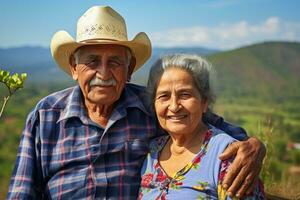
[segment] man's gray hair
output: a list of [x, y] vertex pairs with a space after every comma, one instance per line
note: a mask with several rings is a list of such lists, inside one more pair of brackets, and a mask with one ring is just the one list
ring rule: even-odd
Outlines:
[[193, 78], [195, 84], [199, 93], [203, 99], [207, 100], [208, 104], [211, 105], [215, 102], [216, 97], [214, 92], [213, 83], [215, 74], [211, 64], [201, 57], [197, 55], [183, 54], [175, 54], [173, 55], [167, 55], [162, 57], [155, 62], [151, 68], [147, 86], [147, 91], [153, 104], [156, 93], [158, 83], [165, 70], [169, 68], [177, 68], [185, 70], [190, 73]]

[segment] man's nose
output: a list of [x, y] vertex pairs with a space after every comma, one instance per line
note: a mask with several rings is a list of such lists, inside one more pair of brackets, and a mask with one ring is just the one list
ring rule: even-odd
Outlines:
[[100, 75], [102, 79], [110, 78], [110, 71], [106, 63], [104, 63], [100, 64], [96, 69], [97, 73], [98, 74]]

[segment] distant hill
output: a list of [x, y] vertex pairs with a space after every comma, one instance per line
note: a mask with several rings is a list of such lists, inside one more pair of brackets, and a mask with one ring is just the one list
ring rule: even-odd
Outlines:
[[224, 91], [230, 95], [237, 96], [243, 96], [247, 95], [258, 96], [269, 96], [277, 98], [283, 98], [287, 95], [296, 95], [300, 98], [300, 43], [290, 42], [266, 42], [263, 43], [252, 45], [229, 51], [217, 53], [209, 56], [207, 58], [213, 65], [217, 71], [219, 91]]
[[51, 81], [60, 81], [65, 79], [69, 79], [69, 77], [63, 73], [61, 71], [56, 65], [51, 56], [50, 50], [46, 48], [38, 47], [20, 47], [16, 48], [0, 49], [0, 68], [8, 70], [12, 73], [19, 73], [26, 72], [28, 75], [28, 82]]
[[[217, 72], [218, 78], [217, 83], [219, 92], [223, 95], [233, 98], [243, 96], [265, 96], [269, 98], [275, 98], [279, 99], [290, 95], [294, 96], [296, 95], [300, 96], [299, 85], [300, 87], [300, 43], [292, 42], [266, 42], [252, 45], [228, 51], [221, 51], [202, 48], [154, 48], [152, 56], [147, 63], [134, 74], [132, 81], [142, 84], [146, 84], [149, 70], [151, 65], [162, 55], [176, 53], [189, 53], [198, 54], [206, 57], [213, 65]], [[28, 82], [40, 83], [53, 82], [71, 81], [71, 78], [61, 71], [56, 65], [51, 56], [50, 50], [46, 48], [36, 47], [19, 47], [21, 48], [0, 49], [0, 67], [8, 70], [12, 72], [27, 72], [29, 77]]]

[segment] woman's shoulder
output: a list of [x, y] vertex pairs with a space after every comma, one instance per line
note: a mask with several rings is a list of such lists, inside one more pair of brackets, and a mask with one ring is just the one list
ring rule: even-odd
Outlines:
[[238, 141], [232, 137], [228, 134], [221, 130], [211, 125], [209, 125], [209, 129], [211, 133], [211, 137], [208, 145], [210, 150], [212, 150], [216, 151], [215, 153], [219, 154], [223, 152], [227, 146], [234, 142]]

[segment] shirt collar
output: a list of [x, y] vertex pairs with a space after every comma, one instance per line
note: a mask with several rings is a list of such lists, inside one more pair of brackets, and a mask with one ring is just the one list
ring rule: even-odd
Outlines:
[[88, 123], [87, 115], [87, 111], [84, 104], [83, 103], [83, 96], [80, 88], [78, 84], [77, 86], [75, 86], [66, 101], [65, 105], [66, 105], [62, 112], [58, 122], [74, 117], [76, 117], [80, 118], [83, 123]]

